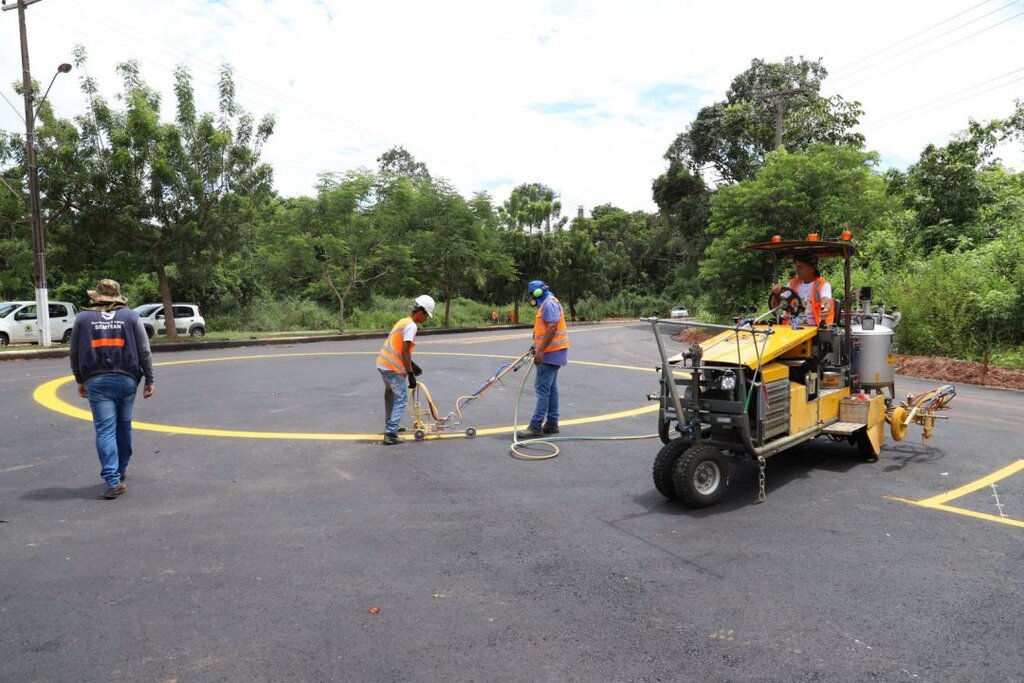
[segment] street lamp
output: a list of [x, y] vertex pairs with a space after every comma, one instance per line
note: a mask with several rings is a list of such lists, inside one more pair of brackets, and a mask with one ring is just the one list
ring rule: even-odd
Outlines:
[[[38, 173], [35, 143], [35, 120], [38, 107], [33, 107], [33, 93], [29, 61], [25, 15], [25, 7], [40, 0], [18, 0], [16, 7], [18, 11], [23, 72], [23, 90], [25, 106], [26, 141], [26, 158], [34, 256], [37, 321], [40, 347], [51, 347], [48, 292], [45, 258], [45, 238], [40, 209]], [[68, 73], [72, 68], [70, 64], [62, 63], [58, 68], [39, 103], [40, 108], [59, 73]], [[3, 0], [4, 12], [14, 8], [6, 6], [6, 0]]]

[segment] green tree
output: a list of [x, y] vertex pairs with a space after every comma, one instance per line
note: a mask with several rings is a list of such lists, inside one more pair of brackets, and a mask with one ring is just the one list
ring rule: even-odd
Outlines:
[[726, 315], [736, 310], [736, 306], [759, 302], [766, 296], [770, 278], [762, 257], [742, 250], [743, 245], [769, 240], [774, 233], [789, 238], [800, 238], [812, 231], [834, 238], [847, 228], [859, 236], [868, 236], [881, 218], [894, 209], [894, 200], [885, 194], [885, 182], [873, 169], [877, 156], [854, 149], [821, 144], [812, 146], [806, 153], [790, 153], [784, 149], [769, 153], [764, 166], [753, 179], [719, 189], [712, 199], [708, 232], [713, 239], [700, 266], [699, 278], [704, 290], [715, 294], [707, 299], [712, 313]]
[[488, 219], [474, 212], [474, 208], [445, 181], [435, 180], [429, 183], [421, 183], [416, 201], [414, 247], [423, 275], [424, 286], [439, 293], [445, 304], [443, 326], [449, 326], [451, 301], [463, 292], [475, 287], [480, 289], [487, 281], [487, 272], [509, 277], [513, 272], [512, 259], [498, 250], [498, 232], [487, 229]]
[[858, 102], [849, 102], [838, 96], [824, 98], [818, 93], [828, 72], [821, 62], [787, 57], [781, 64], [754, 59], [748, 69], [734, 78], [724, 100], [702, 108], [688, 128], [677, 137], [664, 156], [668, 161], [699, 173], [703, 167], [712, 166], [726, 182], [737, 182], [751, 178], [764, 163], [766, 154], [775, 147], [776, 105], [770, 93], [800, 88], [803, 92], [786, 97], [782, 142], [789, 151], [803, 150], [816, 143], [859, 147], [863, 145], [863, 135], [853, 132], [863, 113]]
[[499, 217], [507, 227], [524, 231], [532, 235], [535, 231], [548, 233], [563, 228], [567, 219], [561, 216], [561, 204], [554, 190], [540, 183], [529, 183], [515, 187], [509, 197], [498, 210]]
[[[272, 195], [272, 169], [260, 161], [261, 147], [273, 132], [274, 120], [269, 115], [257, 122], [237, 106], [231, 68], [225, 65], [220, 71], [218, 112], [197, 114], [191, 78], [185, 67], [175, 69], [176, 122], [160, 122], [160, 97], [142, 80], [138, 63], [130, 60], [116, 67], [122, 79], [121, 110], [112, 109], [100, 95], [94, 81], [84, 78], [83, 91], [91, 98], [89, 114], [76, 119], [81, 131], [78, 148], [79, 172], [50, 178], [49, 194], [55, 197], [70, 196], [75, 212], [73, 228], [102, 247], [112, 270], [138, 268], [155, 272], [166, 311], [168, 335], [174, 338], [171, 277], [191, 273], [195, 278], [223, 261], [225, 254], [240, 250], [247, 231]], [[76, 51], [76, 61], [80, 67], [85, 63], [84, 50]], [[88, 187], [80, 181], [89, 178]]]
[[904, 205], [916, 211], [920, 242], [926, 253], [939, 248], [950, 252], [962, 245], [972, 246], [985, 237], [984, 228], [974, 223], [980, 208], [985, 201], [978, 176], [995, 145], [995, 132], [999, 124], [981, 125], [973, 122], [968, 131], [957, 136], [945, 146], [928, 145], [923, 151], [918, 162], [909, 168], [905, 178], [896, 175], [893, 185], [902, 193]]

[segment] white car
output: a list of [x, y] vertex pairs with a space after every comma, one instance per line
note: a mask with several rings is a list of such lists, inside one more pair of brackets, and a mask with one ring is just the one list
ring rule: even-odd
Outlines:
[[671, 308], [670, 313], [670, 318], [686, 318], [691, 317], [687, 308], [681, 305], [678, 305]]
[[[205, 320], [202, 316], [198, 305], [182, 303], [172, 303], [175, 327], [179, 334], [187, 334], [193, 337], [203, 337], [206, 331]], [[146, 329], [147, 334], [150, 338], [158, 334], [166, 334], [166, 328], [163, 303], [152, 303], [139, 306], [134, 309], [139, 315]]]
[[[0, 346], [19, 343], [38, 343], [37, 306], [35, 301], [14, 301], [0, 303]], [[66, 343], [70, 341], [72, 327], [77, 310], [73, 303], [52, 301], [49, 304], [50, 333], [51, 339]]]

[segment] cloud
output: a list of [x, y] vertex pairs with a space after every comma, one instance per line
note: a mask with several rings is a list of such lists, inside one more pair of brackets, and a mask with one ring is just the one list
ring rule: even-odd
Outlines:
[[[392, 0], [364, 4], [334, 0], [178, 0], [111, 0], [89, 4], [42, 0], [26, 10], [33, 71], [40, 82], [81, 43], [89, 50], [88, 72], [110, 98], [118, 91], [115, 63], [137, 58], [145, 80], [164, 94], [164, 117], [173, 116], [173, 68], [184, 63], [192, 70], [199, 109], [215, 110], [218, 66], [229, 62], [235, 69], [238, 101], [257, 117], [273, 112], [278, 125], [264, 152], [283, 195], [311, 193], [319, 172], [376, 167], [376, 158], [392, 145], [404, 145], [437, 176], [448, 178], [465, 195], [486, 188], [499, 203], [519, 183], [542, 182], [560, 191], [566, 213], [608, 202], [629, 209], [653, 210], [650, 182], [665, 169], [664, 152], [702, 106], [723, 98], [731, 80], [755, 59], [780, 60], [787, 56], [821, 57], [832, 72], [824, 91], [862, 102], [868, 147], [895, 161], [915, 160], [926, 143], [942, 144], [973, 117], [982, 120], [1009, 114], [1019, 87], [970, 90], [967, 98], [939, 108], [926, 107], [902, 118], [882, 119], [993, 77], [1019, 65], [1020, 18], [995, 26], [972, 39], [963, 36], [1012, 16], [1012, 8], [894, 58], [891, 54], [990, 10], [986, 6], [906, 43], [898, 42], [965, 9], [961, 0], [937, 0], [923, 5], [863, 0], [855, 13], [838, 4], [795, 0], [784, 5], [727, 0], [717, 3], [522, 0], [515, 3], [444, 0], [428, 3]], [[17, 21], [13, 11], [0, 14], [0, 85], [21, 79]], [[83, 114], [87, 105], [76, 83], [82, 72], [59, 77], [49, 97], [61, 116]], [[17, 130], [23, 125], [13, 109], [0, 101], [0, 127]], [[963, 40], [909, 64], [929, 50]], [[7, 98], [20, 105], [12, 89], [4, 87]]]

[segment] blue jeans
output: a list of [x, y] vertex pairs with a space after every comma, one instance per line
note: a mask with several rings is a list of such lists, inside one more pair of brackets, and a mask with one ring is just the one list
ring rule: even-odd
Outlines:
[[407, 377], [392, 371], [378, 368], [385, 385], [385, 434], [396, 435], [408, 401]]
[[132, 454], [132, 411], [139, 383], [132, 378], [121, 374], [111, 373], [95, 376], [86, 382], [88, 398], [92, 412], [96, 435], [96, 446], [101, 466], [101, 476], [110, 488], [118, 486], [125, 472]]
[[530, 426], [540, 428], [546, 420], [551, 423], [557, 423], [559, 418], [559, 400], [557, 382], [558, 372], [561, 366], [542, 363], [542, 364], [535, 366], [535, 380], [536, 408], [530, 422]]

